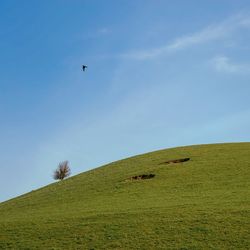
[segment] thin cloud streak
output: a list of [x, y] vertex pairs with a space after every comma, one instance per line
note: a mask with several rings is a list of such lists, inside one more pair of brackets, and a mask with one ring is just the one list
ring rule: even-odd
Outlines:
[[100, 34], [106, 34], [111, 33], [111, 30], [106, 27], [102, 27], [104, 28], [99, 29], [97, 33]]
[[198, 32], [178, 38], [173, 42], [161, 47], [145, 50], [128, 52], [120, 55], [122, 58], [138, 60], [144, 60], [151, 59], [170, 53], [183, 49], [196, 45], [219, 40], [225, 38], [239, 29], [246, 28], [250, 28], [250, 16], [237, 15], [215, 25], [211, 25]]
[[219, 56], [215, 58], [214, 57], [214, 61], [213, 59], [215, 69], [219, 72], [226, 73], [230, 73], [245, 74], [249, 74], [250, 72], [250, 64], [236, 63], [232, 63], [228, 57], [224, 56]]

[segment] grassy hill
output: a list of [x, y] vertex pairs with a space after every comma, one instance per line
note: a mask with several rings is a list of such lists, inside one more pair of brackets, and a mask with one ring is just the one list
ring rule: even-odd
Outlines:
[[[235, 143], [231, 144], [200, 145], [162, 150], [115, 162], [50, 185], [0, 204], [0, 249], [249, 249], [250, 243], [249, 237], [250, 207], [250, 143]], [[135, 180], [130, 178], [144, 174], [154, 174], [154, 178]], [[164, 163], [169, 160], [189, 157], [191, 160], [181, 163]]]

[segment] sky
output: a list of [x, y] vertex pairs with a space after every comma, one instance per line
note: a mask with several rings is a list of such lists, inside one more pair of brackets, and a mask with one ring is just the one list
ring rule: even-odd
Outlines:
[[[73, 176], [107, 163], [135, 155], [166, 148], [197, 144], [250, 141], [250, 2], [246, 0], [211, 0], [207, 1], [193, 0], [177, 0], [173, 1], [159, 0], [34, 0], [0, 0], [0, 154], [1, 158], [0, 197], [1, 202], [54, 182], [52, 175], [59, 163], [68, 159]], [[86, 72], [81, 71], [81, 64], [88, 64]]]

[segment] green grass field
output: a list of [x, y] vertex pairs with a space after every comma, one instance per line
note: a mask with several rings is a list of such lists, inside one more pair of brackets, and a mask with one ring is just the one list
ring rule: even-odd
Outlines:
[[[162, 150], [115, 162], [47, 186], [11, 200], [0, 203], [0, 249], [250, 249], [250, 184], [250, 143], [233, 143], [229, 144], [200, 145]], [[139, 180], [129, 180], [132, 176], [151, 173], [156, 175], [153, 179]], [[182, 163], [160, 164], [166, 160], [190, 157], [190, 161]]]

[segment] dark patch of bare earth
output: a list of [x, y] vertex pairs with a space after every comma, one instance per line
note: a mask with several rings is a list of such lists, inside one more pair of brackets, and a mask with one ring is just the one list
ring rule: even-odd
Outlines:
[[133, 176], [129, 179], [132, 180], [139, 180], [150, 179], [155, 177], [155, 174], [143, 174], [141, 175]]
[[170, 160], [160, 163], [161, 164], [167, 164], [176, 163], [174, 164], [179, 163], [185, 162], [190, 160], [190, 158], [182, 158], [178, 159]]
[[[150, 179], [155, 177], [155, 174], [143, 174], [141, 175], [133, 176], [128, 179], [132, 180], [141, 180]], [[190, 160], [190, 158], [181, 158], [179, 159], [170, 160], [160, 163], [161, 164], [168, 164], [175, 163], [173, 164], [182, 163]]]

